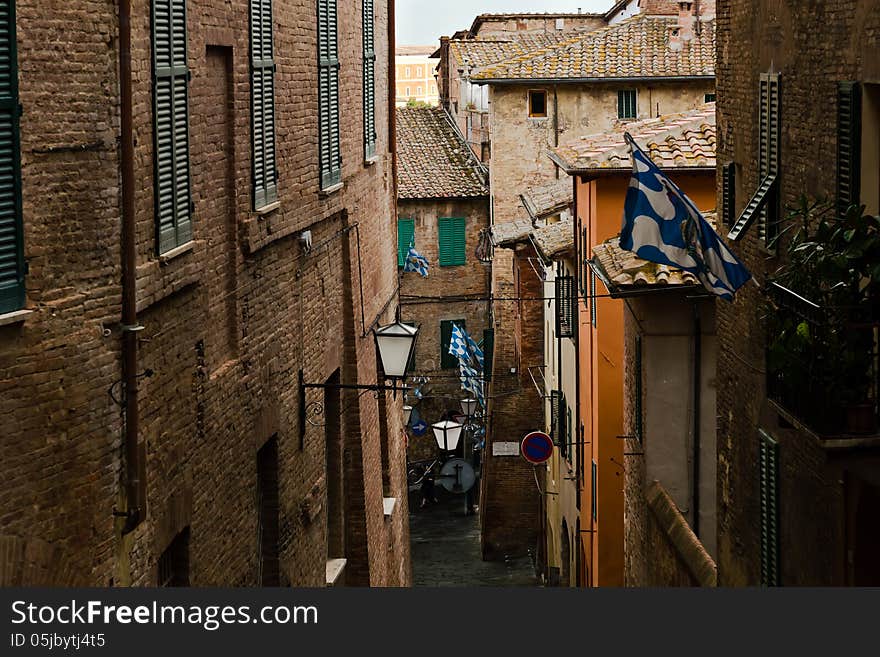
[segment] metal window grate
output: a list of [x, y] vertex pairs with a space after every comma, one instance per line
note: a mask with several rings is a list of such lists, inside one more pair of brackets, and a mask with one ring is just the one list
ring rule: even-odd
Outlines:
[[637, 97], [636, 90], [618, 90], [618, 119], [633, 119], [637, 118]]
[[158, 577], [157, 582], [159, 587], [186, 587], [190, 586], [189, 577], [189, 548], [190, 530], [188, 526], [175, 537], [159, 558], [158, 563]]

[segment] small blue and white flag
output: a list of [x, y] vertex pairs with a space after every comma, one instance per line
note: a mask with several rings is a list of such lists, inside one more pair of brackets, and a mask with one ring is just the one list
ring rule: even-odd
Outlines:
[[427, 279], [428, 275], [429, 264], [426, 258], [416, 251], [414, 247], [414, 238], [410, 244], [408, 252], [404, 263], [403, 272], [414, 272], [419, 274]]
[[481, 373], [460, 359], [459, 363], [460, 379], [462, 389], [471, 393], [481, 406], [485, 409], [485, 397]]
[[731, 302], [737, 290], [751, 278], [751, 274], [721, 240], [691, 200], [668, 178], [659, 169], [627, 132], [626, 139], [631, 148], [633, 163], [633, 173], [625, 201], [623, 227], [620, 236], [620, 247], [635, 253], [642, 259], [678, 268], [694, 274], [707, 290]]
[[471, 354], [469, 341], [469, 337], [463, 329], [456, 324], [453, 324], [452, 327], [448, 352], [451, 355], [468, 364], [471, 362]]

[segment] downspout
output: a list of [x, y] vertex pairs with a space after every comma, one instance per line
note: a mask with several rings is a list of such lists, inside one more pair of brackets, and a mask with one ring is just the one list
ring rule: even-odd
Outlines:
[[694, 373], [693, 392], [694, 402], [693, 453], [693, 532], [699, 539], [700, 533], [700, 523], [699, 519], [700, 505], [700, 465], [701, 439], [700, 435], [701, 415], [700, 409], [701, 403], [701, 323], [699, 302], [694, 302], [693, 308], [694, 354]]
[[[553, 88], [554, 104], [554, 147], [558, 149], [559, 143], [559, 123], [558, 100], [558, 88], [555, 84]], [[558, 181], [560, 177], [560, 168], [557, 163], [555, 166], [555, 176]]]
[[396, 129], [396, 69], [395, 64], [396, 42], [396, 32], [395, 0], [388, 0], [388, 48], [389, 52], [388, 73], [389, 135], [389, 152], [392, 158], [392, 188], [394, 204], [394, 216], [396, 216], [396, 207], [398, 195], [398, 184], [397, 180], [398, 168]]
[[131, 8], [131, 0], [119, 0], [119, 39], [121, 132], [120, 142], [122, 200], [121, 235], [122, 297], [122, 348], [125, 426], [124, 443], [126, 470], [125, 486], [127, 506], [122, 534], [128, 534], [140, 523], [142, 514], [141, 509], [138, 452], [139, 420], [137, 366], [137, 332], [143, 328], [138, 324], [136, 308], [136, 256], [134, 190], [134, 150], [132, 116]]

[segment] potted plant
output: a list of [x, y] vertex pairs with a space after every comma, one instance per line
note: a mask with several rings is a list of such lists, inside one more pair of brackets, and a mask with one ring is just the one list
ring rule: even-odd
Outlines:
[[803, 197], [797, 206], [789, 211], [787, 227], [780, 236], [791, 233], [785, 251], [785, 263], [771, 276], [771, 282], [783, 287], [794, 303], [795, 312], [780, 312], [779, 303], [774, 304], [769, 329], [768, 368], [784, 390], [792, 384], [809, 392], [799, 402], [808, 405], [822, 404], [831, 418], [843, 416], [846, 433], [874, 433], [877, 429], [877, 403], [875, 355], [880, 302], [880, 219], [865, 214], [864, 207], [853, 206], [841, 217], [828, 202], [811, 202]]

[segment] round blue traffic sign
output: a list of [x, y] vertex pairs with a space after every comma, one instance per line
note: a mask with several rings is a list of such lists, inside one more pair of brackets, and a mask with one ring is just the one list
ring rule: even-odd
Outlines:
[[521, 454], [525, 460], [535, 465], [539, 465], [549, 460], [553, 452], [553, 443], [550, 437], [546, 434], [542, 432], [533, 432], [526, 435], [522, 441], [521, 446]]

